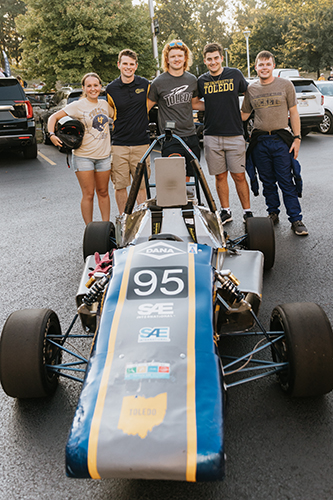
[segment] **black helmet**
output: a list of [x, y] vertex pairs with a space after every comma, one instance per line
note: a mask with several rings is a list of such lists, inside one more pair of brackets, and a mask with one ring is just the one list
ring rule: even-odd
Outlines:
[[72, 149], [76, 149], [80, 147], [82, 143], [84, 132], [84, 125], [80, 121], [69, 116], [65, 116], [60, 119], [57, 123], [56, 132], [55, 132], [57, 136], [63, 143], [61, 147], [59, 147], [59, 151], [67, 154], [70, 153]]

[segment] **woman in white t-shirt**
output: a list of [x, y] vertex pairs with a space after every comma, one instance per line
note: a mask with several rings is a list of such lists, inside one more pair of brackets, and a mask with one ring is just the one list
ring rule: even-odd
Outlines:
[[103, 222], [110, 220], [110, 208], [109, 185], [111, 162], [111, 148], [109, 126], [109, 118], [113, 118], [114, 110], [106, 101], [98, 99], [102, 86], [100, 78], [96, 73], [88, 73], [82, 79], [83, 97], [69, 104], [63, 109], [50, 116], [48, 123], [48, 129], [51, 142], [56, 146], [61, 146], [61, 141], [54, 133], [56, 122], [63, 117], [68, 116], [80, 120], [85, 128], [82, 144], [78, 149], [73, 150], [72, 163], [82, 191], [81, 210], [84, 221], [87, 225], [93, 218], [93, 204], [95, 189]]

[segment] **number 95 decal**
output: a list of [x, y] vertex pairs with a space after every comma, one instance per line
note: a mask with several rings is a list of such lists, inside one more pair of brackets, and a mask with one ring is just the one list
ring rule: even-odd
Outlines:
[[188, 276], [186, 267], [167, 267], [163, 268], [159, 267], [152, 267], [148, 269], [138, 268], [131, 269], [127, 294], [127, 300], [136, 300], [142, 298], [158, 298], [175, 297], [180, 298], [187, 297], [188, 293]]

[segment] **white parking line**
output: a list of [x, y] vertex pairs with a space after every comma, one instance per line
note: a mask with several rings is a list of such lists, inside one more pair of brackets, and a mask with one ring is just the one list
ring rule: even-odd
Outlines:
[[42, 157], [45, 160], [52, 165], [56, 165], [56, 163], [49, 159], [49, 158], [39, 151], [38, 150], [38, 155]]

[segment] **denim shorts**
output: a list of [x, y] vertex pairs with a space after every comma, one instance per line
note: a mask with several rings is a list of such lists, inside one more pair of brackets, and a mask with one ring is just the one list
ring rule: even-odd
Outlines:
[[72, 165], [75, 172], [80, 171], [91, 171], [100, 172], [107, 171], [111, 170], [111, 154], [107, 158], [101, 159], [94, 159], [82, 157], [72, 154]]

